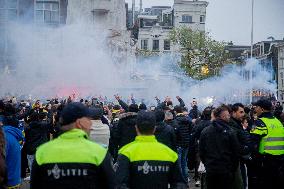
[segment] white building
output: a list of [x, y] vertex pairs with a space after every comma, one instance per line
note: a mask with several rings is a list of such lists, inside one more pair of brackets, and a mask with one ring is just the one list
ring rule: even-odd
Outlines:
[[162, 20], [160, 15], [151, 16], [147, 15], [142, 15], [138, 16], [139, 25], [138, 48], [145, 50], [163, 52], [172, 52], [178, 48], [172, 44], [169, 39], [169, 34], [171, 30], [175, 27], [186, 27], [203, 32], [205, 32], [206, 9], [209, 3], [205, 1], [189, 0], [175, 0], [174, 4], [172, 9], [165, 9], [162, 11]]
[[143, 50], [147, 50], [161, 52], [166, 52], [171, 50], [171, 43], [168, 37], [170, 31], [171, 31], [172, 27], [163, 27], [159, 25], [158, 20], [158, 16], [143, 15], [139, 15], [141, 16], [138, 16], [140, 28], [139, 29], [138, 48]]
[[117, 62], [128, 62], [125, 60], [125, 56], [131, 49], [132, 42], [130, 38], [130, 33], [127, 29], [126, 18], [126, 7], [125, 0], [69, 0], [67, 10], [67, 24], [82, 23], [88, 26], [93, 26], [94, 30], [103, 34], [107, 34], [108, 40], [108, 44], [110, 49], [110, 53]]
[[278, 49], [278, 87], [277, 85], [278, 93], [278, 102], [279, 100], [281, 104], [284, 103], [284, 43], [281, 43], [276, 46]]
[[105, 29], [118, 30], [116, 31], [126, 30], [126, 16], [125, 1], [123, 0], [70, 0], [68, 1], [67, 20], [67, 24], [79, 22], [85, 22], [88, 24], [95, 24], [97, 27]]
[[180, 27], [185, 26], [191, 28], [192, 30], [205, 31], [206, 10], [207, 7], [209, 3], [205, 1], [191, 0], [175, 0], [175, 2], [173, 6], [174, 12], [174, 26], [176, 27]]

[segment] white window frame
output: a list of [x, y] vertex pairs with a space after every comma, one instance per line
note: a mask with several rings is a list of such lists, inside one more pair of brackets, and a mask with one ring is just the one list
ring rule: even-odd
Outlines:
[[141, 49], [145, 50], [149, 50], [148, 49], [149, 40], [147, 39], [142, 39], [141, 42]]
[[[171, 49], [171, 41], [167, 39], [165, 40], [164, 41], [164, 50], [166, 51], [170, 51]], [[169, 49], [166, 49], [166, 45], [165, 47], [166, 42], [169, 42]]]
[[[183, 15], [182, 16], [182, 21], [180, 22], [185, 23], [193, 23], [193, 17], [190, 15], [185, 14]], [[191, 18], [191, 20], [189, 19], [186, 18]]]
[[[16, 2], [16, 7], [8, 7], [7, 2], [11, 1], [10, 2], [12, 1], [10, 0], [5, 0], [3, 1], [4, 3], [4, 7], [0, 8], [0, 11], [3, 12], [4, 18], [3, 16], [3, 20], [0, 20], [1, 21], [8, 22], [6, 21], [15, 20], [13, 19], [17, 20], [19, 15], [18, 16], [19, 12], [18, 10], [19, 8], [19, 0], [15, 0]], [[14, 18], [9, 18], [9, 14], [7, 13], [10, 11], [16, 11], [16, 17]]]
[[200, 23], [204, 24], [206, 20], [205, 19], [205, 15], [200, 15]]
[[[43, 1], [36, 1], [35, 4], [35, 21], [38, 23], [55, 24], [59, 24], [60, 22], [60, 3], [58, 1], [50, 2], [52, 1], [47, 2]], [[57, 20], [53, 20], [51, 19], [54, 12], [55, 15], [57, 12]], [[37, 14], [38, 12], [42, 12], [40, 16], [43, 18], [39, 19]], [[47, 21], [46, 14], [48, 13], [50, 14], [49, 18], [50, 17], [49, 21]], [[54, 9], [54, 6], [52, 6], [56, 4], [58, 5], [57, 8]], [[42, 6], [38, 7], [38, 4], [42, 4]]]
[[[160, 40], [159, 39], [155, 39], [153, 40], [152, 49], [154, 51], [160, 51]], [[156, 49], [154, 49], [154, 43], [155, 45], [154, 41], [158, 41], [158, 48]]]

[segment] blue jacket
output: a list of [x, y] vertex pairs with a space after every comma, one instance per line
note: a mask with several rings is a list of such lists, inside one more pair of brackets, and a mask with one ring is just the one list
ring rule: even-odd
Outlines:
[[8, 186], [13, 186], [17, 185], [21, 183], [21, 148], [20, 141], [22, 141], [24, 137], [23, 136], [22, 132], [18, 129], [14, 127], [10, 126], [4, 126], [3, 128], [5, 136], [6, 143], [6, 147], [5, 151], [6, 155], [6, 162], [8, 181]]

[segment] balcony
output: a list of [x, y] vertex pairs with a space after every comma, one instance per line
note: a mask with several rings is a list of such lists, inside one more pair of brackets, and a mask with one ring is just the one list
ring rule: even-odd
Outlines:
[[112, 4], [111, 6], [111, 1], [109, 0], [101, 0], [99, 1], [95, 0], [93, 4], [93, 8], [92, 10], [93, 14], [106, 14], [110, 11]]

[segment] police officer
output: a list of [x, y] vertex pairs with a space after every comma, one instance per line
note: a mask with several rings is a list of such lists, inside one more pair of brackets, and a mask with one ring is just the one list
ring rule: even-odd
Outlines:
[[42, 145], [37, 150], [31, 176], [31, 188], [40, 189], [50, 188], [57, 189], [61, 188], [76, 189], [91, 189], [114, 188], [114, 181], [113, 183], [114, 173], [110, 156], [107, 152], [107, 150], [99, 145], [89, 140], [89, 134], [92, 123], [89, 117], [90, 115], [89, 109], [81, 103], [70, 103], [63, 109], [60, 120], [62, 124], [61, 129], [65, 132], [56, 139]]
[[150, 112], [140, 111], [137, 116], [136, 128], [137, 136], [134, 141], [126, 145], [119, 150], [118, 163], [118, 167], [116, 173], [117, 189], [131, 188], [132, 189], [158, 189], [167, 189], [169, 183], [171, 186], [171, 188], [187, 188], [185, 182], [182, 178], [179, 167], [177, 162], [178, 156], [175, 152], [165, 145], [158, 142], [154, 135], [156, 122], [154, 113]]
[[254, 161], [258, 162], [258, 170], [257, 181], [259, 185], [258, 189], [259, 188], [269, 188], [274, 189], [283, 187], [283, 172], [284, 142], [284, 128], [281, 122], [276, 118], [275, 118], [271, 112], [272, 110], [272, 104], [269, 100], [261, 99], [255, 103], [255, 113], [257, 114], [258, 118], [255, 123], [255, 127], [250, 131], [251, 135], [252, 146], [254, 147], [255, 153], [254, 157], [256, 157]]

